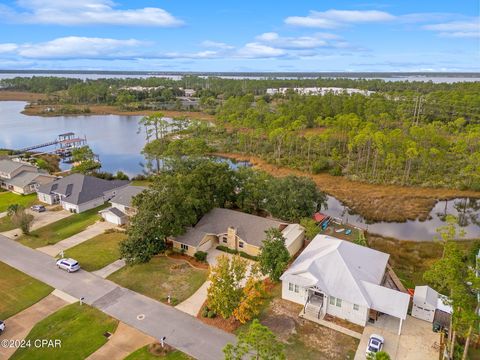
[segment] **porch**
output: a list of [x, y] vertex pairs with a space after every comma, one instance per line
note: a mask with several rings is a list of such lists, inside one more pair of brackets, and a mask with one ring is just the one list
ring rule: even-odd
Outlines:
[[310, 318], [320, 320], [325, 316], [326, 310], [325, 301], [326, 297], [324, 293], [319, 290], [315, 288], [306, 290], [308, 291], [307, 299], [304, 306], [303, 310], [303, 314], [305, 318]]

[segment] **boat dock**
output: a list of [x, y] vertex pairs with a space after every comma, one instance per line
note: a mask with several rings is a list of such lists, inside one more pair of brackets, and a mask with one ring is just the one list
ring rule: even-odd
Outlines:
[[77, 148], [87, 145], [87, 141], [86, 137], [81, 138], [76, 136], [72, 131], [67, 133], [59, 134], [58, 138], [52, 141], [30, 146], [20, 149], [16, 150], [16, 153], [23, 153], [51, 146], [56, 146], [55, 150], [49, 153], [54, 153], [62, 157], [67, 157], [71, 155], [71, 150]]

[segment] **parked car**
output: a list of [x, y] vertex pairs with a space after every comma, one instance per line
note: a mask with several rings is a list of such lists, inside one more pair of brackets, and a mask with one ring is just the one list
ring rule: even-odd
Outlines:
[[6, 326], [4, 322], [0, 320], [0, 334], [4, 332], [2, 331], [4, 331]]
[[381, 336], [376, 334], [372, 334], [369, 339], [369, 340], [366, 351], [367, 356], [372, 353], [376, 353], [381, 351], [383, 347], [384, 343], [384, 338]]
[[80, 269], [80, 265], [79, 264], [76, 260], [69, 258], [64, 258], [57, 261], [56, 264], [58, 268], [65, 270], [70, 273], [70, 272], [74, 272], [79, 270]]
[[31, 205], [31, 210], [33, 211], [40, 212], [38, 213], [46, 211], [46, 209], [44, 205], [33, 205], [32, 207]]

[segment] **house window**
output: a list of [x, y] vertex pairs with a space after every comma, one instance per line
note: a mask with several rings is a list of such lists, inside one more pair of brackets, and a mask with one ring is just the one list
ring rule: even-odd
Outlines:
[[299, 286], [297, 285], [294, 286], [294, 291], [295, 293], [299, 293]]
[[357, 304], [353, 304], [353, 308], [356, 312], [357, 311], [359, 310], [359, 305]]
[[335, 305], [335, 297], [331, 296], [330, 295], [329, 301], [330, 305]]
[[228, 241], [226, 236], [223, 236], [222, 238], [222, 242], [224, 243], [228, 243], [226, 242]]
[[240, 241], [239, 244], [239, 248], [243, 248], [244, 247], [244, 243]]
[[188, 251], [188, 247], [189, 249], [188, 245], [182, 244], [181, 245], [181, 249], [187, 251]]
[[342, 303], [342, 300], [338, 298], [336, 298], [336, 305], [337, 307], [341, 307]]
[[294, 284], [293, 283], [289, 283], [289, 291], [294, 291]]

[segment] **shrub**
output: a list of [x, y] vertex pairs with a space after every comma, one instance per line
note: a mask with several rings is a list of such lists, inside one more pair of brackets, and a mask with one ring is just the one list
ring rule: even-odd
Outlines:
[[232, 254], [239, 255], [244, 258], [252, 260], [257, 261], [257, 257], [252, 255], [250, 255], [242, 251], [238, 251], [227, 247], [222, 245], [219, 245], [215, 248], [218, 250], [226, 252]]
[[210, 310], [207, 314], [208, 318], [214, 318], [216, 317], [216, 313], [214, 311]]
[[331, 169], [330, 168], [329, 174], [333, 176], [341, 176], [342, 174], [342, 168], [338, 165], [336, 165], [336, 166]]
[[327, 158], [325, 157], [320, 157], [319, 159], [312, 163], [311, 170], [313, 174], [317, 174], [329, 168], [329, 162]]
[[199, 261], [205, 262], [207, 258], [207, 253], [202, 251], [197, 251], [194, 255], [195, 258]]
[[208, 317], [209, 310], [208, 307], [204, 307], [202, 311], [202, 317]]

